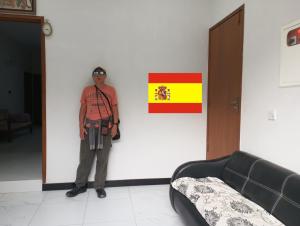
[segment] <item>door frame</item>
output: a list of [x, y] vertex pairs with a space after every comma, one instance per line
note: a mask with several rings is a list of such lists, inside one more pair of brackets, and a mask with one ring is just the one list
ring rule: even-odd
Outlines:
[[41, 30], [40, 36], [41, 50], [41, 73], [42, 79], [41, 77], [42, 82], [41, 86], [42, 94], [41, 92], [42, 98], [42, 178], [43, 184], [46, 183], [46, 58], [45, 41], [45, 37], [42, 31], [42, 27], [44, 23], [44, 18], [45, 17], [41, 16], [17, 15], [0, 13], [0, 21], [20, 22], [35, 23], [40, 24]]
[[[208, 91], [207, 110], [207, 128], [206, 147], [206, 159], [208, 159], [209, 142], [209, 111], [210, 99], [210, 95], [209, 91], [210, 85], [209, 81], [210, 79], [211, 57], [211, 55], [210, 51], [212, 43], [211, 38], [211, 32], [217, 27], [221, 25], [231, 18], [237, 14], [242, 12], [243, 14], [243, 16], [242, 21], [243, 19], [242, 28], [242, 32], [243, 30], [242, 37], [243, 41], [244, 39], [244, 26], [245, 8], [245, 4], [244, 4], [239, 7], [239, 8], [235, 10], [227, 16], [217, 23], [211, 27], [210, 26], [209, 33], [209, 44], [208, 63]], [[241, 115], [241, 98], [240, 100], [240, 106], [239, 115], [240, 113], [239, 128], [238, 147], [239, 150], [240, 148], [240, 133]], [[241, 79], [241, 97], [242, 99], [242, 77]], [[243, 67], [243, 53], [242, 55], [242, 69]], [[244, 43], [242, 47], [242, 53], [243, 51]]]

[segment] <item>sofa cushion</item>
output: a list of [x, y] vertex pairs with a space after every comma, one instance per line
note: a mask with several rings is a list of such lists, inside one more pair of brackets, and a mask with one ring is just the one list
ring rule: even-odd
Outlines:
[[295, 174], [294, 174], [287, 178], [285, 185], [282, 189], [281, 193], [273, 207], [272, 214], [275, 216], [287, 225], [292, 226], [296, 226], [300, 225], [300, 196], [299, 192], [300, 186], [300, 176]]
[[278, 226], [282, 226], [283, 224], [257, 204], [245, 198], [238, 192], [226, 184], [221, 179], [210, 177], [197, 179], [188, 177], [183, 177], [172, 182], [172, 187], [180, 192], [188, 198], [194, 205], [210, 226]]
[[300, 179], [298, 175], [291, 171], [268, 161], [240, 151], [233, 154], [231, 159], [224, 168], [222, 179], [228, 184], [249, 199], [256, 203], [275, 216], [282, 222], [287, 225], [295, 226], [298, 225], [300, 213], [300, 196], [299, 192], [300, 184]]

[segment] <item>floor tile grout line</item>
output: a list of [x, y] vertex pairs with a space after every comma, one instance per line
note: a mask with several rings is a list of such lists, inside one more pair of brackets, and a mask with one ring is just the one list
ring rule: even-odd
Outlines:
[[136, 218], [136, 214], [134, 208], [134, 206], [132, 198], [131, 191], [130, 187], [128, 187], [129, 199], [130, 199], [131, 207], [134, 219], [134, 222], [136, 226], [138, 226]]
[[87, 209], [89, 198], [91, 190], [87, 189], [88, 192], [85, 205], [83, 217], [82, 224], [80, 225], [84, 226], [85, 222], [85, 220]]
[[[41, 206], [44, 202], [46, 198], [46, 196], [50, 193], [47, 193], [43, 196], [42, 200], [39, 204], [36, 210], [30, 220], [28, 224], [28, 226], [30, 226], [33, 220]], [[41, 191], [42, 193], [44, 192], [42, 191]]]
[[[47, 205], [48, 198], [52, 198], [51, 191], [49, 192], [40, 192], [43, 194], [41, 198], [39, 198], [40, 202], [32, 203], [36, 206], [36, 210], [34, 210], [32, 216], [28, 219], [28, 223], [27, 226], [32, 225], [34, 221], [35, 223], [36, 218], [39, 214], [39, 212], [43, 206], [43, 205]], [[132, 212], [133, 216], [133, 220], [134, 224], [132, 225], [138, 226], [140, 222], [139, 223], [139, 219], [138, 215], [135, 210], [139, 210], [135, 208], [136, 206], [134, 200], [135, 202], [135, 189], [132, 188], [128, 186], [127, 188], [126, 188], [129, 200]], [[82, 213], [82, 222], [78, 221], [78, 226], [85, 226], [83, 225], [88, 224], [91, 222], [86, 222], [86, 219], [88, 211], [89, 200], [92, 195], [93, 194], [89, 192], [93, 192], [90, 188], [84, 202], [85, 203], [82, 203], [84, 206]], [[70, 226], [72, 225], [67, 224], [64, 226]], [[173, 218], [175, 216], [169, 216]]]

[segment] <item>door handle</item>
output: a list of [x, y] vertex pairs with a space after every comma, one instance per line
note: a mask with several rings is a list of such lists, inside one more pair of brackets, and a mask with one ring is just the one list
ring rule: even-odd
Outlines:
[[235, 111], [239, 111], [240, 107], [240, 100], [239, 102], [240, 98], [238, 97], [236, 98], [230, 102], [230, 104], [233, 108]]

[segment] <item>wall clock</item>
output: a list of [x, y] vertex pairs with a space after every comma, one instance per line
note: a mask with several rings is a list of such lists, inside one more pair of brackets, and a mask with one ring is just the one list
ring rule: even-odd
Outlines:
[[45, 21], [42, 27], [42, 30], [45, 36], [51, 36], [53, 32], [52, 25], [48, 22], [50, 21], [46, 20]]

